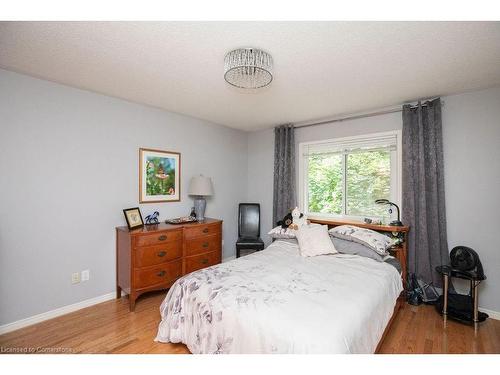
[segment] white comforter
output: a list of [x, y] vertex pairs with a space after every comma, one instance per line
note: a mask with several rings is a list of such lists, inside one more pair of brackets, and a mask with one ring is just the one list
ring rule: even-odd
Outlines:
[[186, 344], [192, 353], [373, 353], [393, 312], [397, 298], [402, 290], [401, 277], [393, 266], [358, 256], [336, 254], [306, 258], [299, 256], [297, 243], [277, 241], [263, 251], [189, 274], [179, 279], [170, 289], [160, 308], [162, 319], [160, 323], [156, 341]]

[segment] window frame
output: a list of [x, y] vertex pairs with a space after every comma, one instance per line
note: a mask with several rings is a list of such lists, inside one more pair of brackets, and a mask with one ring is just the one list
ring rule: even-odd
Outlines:
[[[310, 145], [328, 143], [332, 143], [359, 142], [366, 141], [367, 143], [375, 138], [389, 136], [394, 136], [396, 139], [396, 145], [395, 158], [391, 157], [391, 200], [399, 206], [402, 213], [403, 208], [401, 204], [402, 200], [402, 130], [393, 130], [382, 132], [374, 133], [345, 137], [325, 139], [316, 141], [299, 142], [298, 194], [298, 201], [300, 210], [310, 218], [316, 218], [321, 219], [328, 218], [352, 220], [362, 220], [367, 216], [349, 215], [345, 214], [347, 207], [347, 169], [345, 163], [347, 154], [343, 154], [342, 164], [343, 184], [342, 207], [342, 214], [310, 213], [307, 208], [308, 196], [308, 183], [306, 180], [307, 176], [308, 158], [304, 156], [306, 148]], [[369, 214], [368, 217], [382, 219], [382, 217], [377, 217]]]

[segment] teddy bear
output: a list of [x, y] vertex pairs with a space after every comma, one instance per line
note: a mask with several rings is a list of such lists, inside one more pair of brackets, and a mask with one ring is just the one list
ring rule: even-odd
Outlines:
[[296, 207], [290, 212], [281, 220], [277, 222], [277, 225], [283, 227], [281, 228], [286, 229], [288, 228], [297, 230], [301, 226], [306, 225], [308, 224], [307, 217], [299, 211], [298, 207]]
[[293, 222], [293, 218], [291, 212], [288, 212], [283, 219], [277, 222], [277, 225], [282, 227], [282, 229], [286, 229], [290, 227], [290, 226]]
[[292, 217], [292, 223], [290, 227], [295, 230], [297, 230], [302, 226], [307, 225], [307, 218], [304, 214], [299, 211], [298, 207], [295, 207], [292, 211], [291, 215]]

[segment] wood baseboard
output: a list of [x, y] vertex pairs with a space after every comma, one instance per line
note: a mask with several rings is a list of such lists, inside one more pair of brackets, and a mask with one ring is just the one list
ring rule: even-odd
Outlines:
[[480, 311], [484, 312], [488, 314], [490, 319], [499, 320], [500, 320], [500, 312], [483, 308], [479, 307], [479, 311]]
[[60, 316], [94, 305], [116, 298], [116, 292], [112, 292], [107, 294], [65, 306], [30, 317], [16, 321], [0, 326], [0, 335], [10, 332]]

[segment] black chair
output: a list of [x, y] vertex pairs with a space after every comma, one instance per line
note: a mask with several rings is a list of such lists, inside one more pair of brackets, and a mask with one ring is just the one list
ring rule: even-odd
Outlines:
[[238, 229], [238, 239], [236, 243], [236, 257], [239, 258], [241, 250], [264, 250], [264, 243], [260, 237], [260, 204], [256, 203], [240, 203], [239, 206]]

